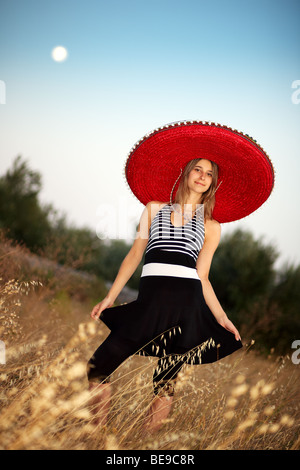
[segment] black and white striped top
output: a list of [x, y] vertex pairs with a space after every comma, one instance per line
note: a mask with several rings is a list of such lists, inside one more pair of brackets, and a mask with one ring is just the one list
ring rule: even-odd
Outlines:
[[171, 221], [171, 214], [173, 210], [169, 204], [165, 204], [157, 213], [153, 219], [150, 229], [148, 242], [146, 247], [144, 267], [143, 266], [142, 277], [149, 275], [163, 275], [181, 277], [191, 277], [199, 280], [196, 269], [196, 262], [200, 251], [204, 242], [205, 233], [203, 212], [197, 212], [189, 222], [179, 227], [175, 227]]

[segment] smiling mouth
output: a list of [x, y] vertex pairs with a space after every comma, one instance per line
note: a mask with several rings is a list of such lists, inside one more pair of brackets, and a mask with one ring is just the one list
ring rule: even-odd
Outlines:
[[194, 182], [197, 184], [201, 184], [199, 185], [205, 186], [205, 184], [199, 182]]

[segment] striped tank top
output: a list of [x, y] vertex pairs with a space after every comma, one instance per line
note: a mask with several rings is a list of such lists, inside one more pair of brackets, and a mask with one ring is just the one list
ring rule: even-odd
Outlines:
[[191, 220], [183, 225], [176, 227], [171, 221], [171, 214], [173, 209], [169, 204], [165, 204], [157, 213], [153, 219], [151, 225], [149, 232], [149, 237], [145, 253], [145, 260], [141, 276], [142, 277], [154, 275], [190, 278], [199, 280], [196, 268], [196, 262], [200, 251], [203, 245], [205, 234], [203, 210], [203, 205], [197, 212]]

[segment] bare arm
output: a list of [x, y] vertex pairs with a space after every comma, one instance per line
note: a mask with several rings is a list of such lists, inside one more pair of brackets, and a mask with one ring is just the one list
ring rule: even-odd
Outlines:
[[206, 303], [215, 317], [219, 324], [234, 334], [237, 340], [241, 339], [238, 331], [229, 319], [219, 302], [211, 284], [209, 280], [209, 273], [213, 256], [219, 244], [221, 233], [221, 229], [220, 224], [216, 221], [212, 220], [207, 222], [205, 228], [206, 232], [204, 244], [199, 254], [196, 267], [197, 267], [197, 271], [202, 284], [204, 298]]
[[142, 260], [143, 254], [146, 248], [149, 236], [149, 230], [154, 216], [162, 205], [163, 204], [156, 201], [153, 201], [147, 204], [141, 216], [135, 239], [133, 244], [130, 250], [124, 259], [121, 265], [117, 275], [108, 293], [104, 299], [93, 308], [91, 315], [91, 317], [97, 320], [103, 310], [112, 306], [121, 291], [133, 274]]

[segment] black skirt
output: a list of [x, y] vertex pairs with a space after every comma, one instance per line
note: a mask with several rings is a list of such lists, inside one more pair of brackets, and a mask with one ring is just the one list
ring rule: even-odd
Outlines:
[[234, 335], [219, 324], [207, 305], [204, 298], [200, 279], [193, 279], [158, 275], [141, 277], [138, 296], [135, 301], [125, 304], [105, 309], [101, 314], [100, 318], [110, 330], [119, 337], [135, 342], [137, 354], [155, 356], [160, 358], [172, 355], [184, 355], [186, 364], [212, 363], [242, 348], [241, 340], [236, 340]]

